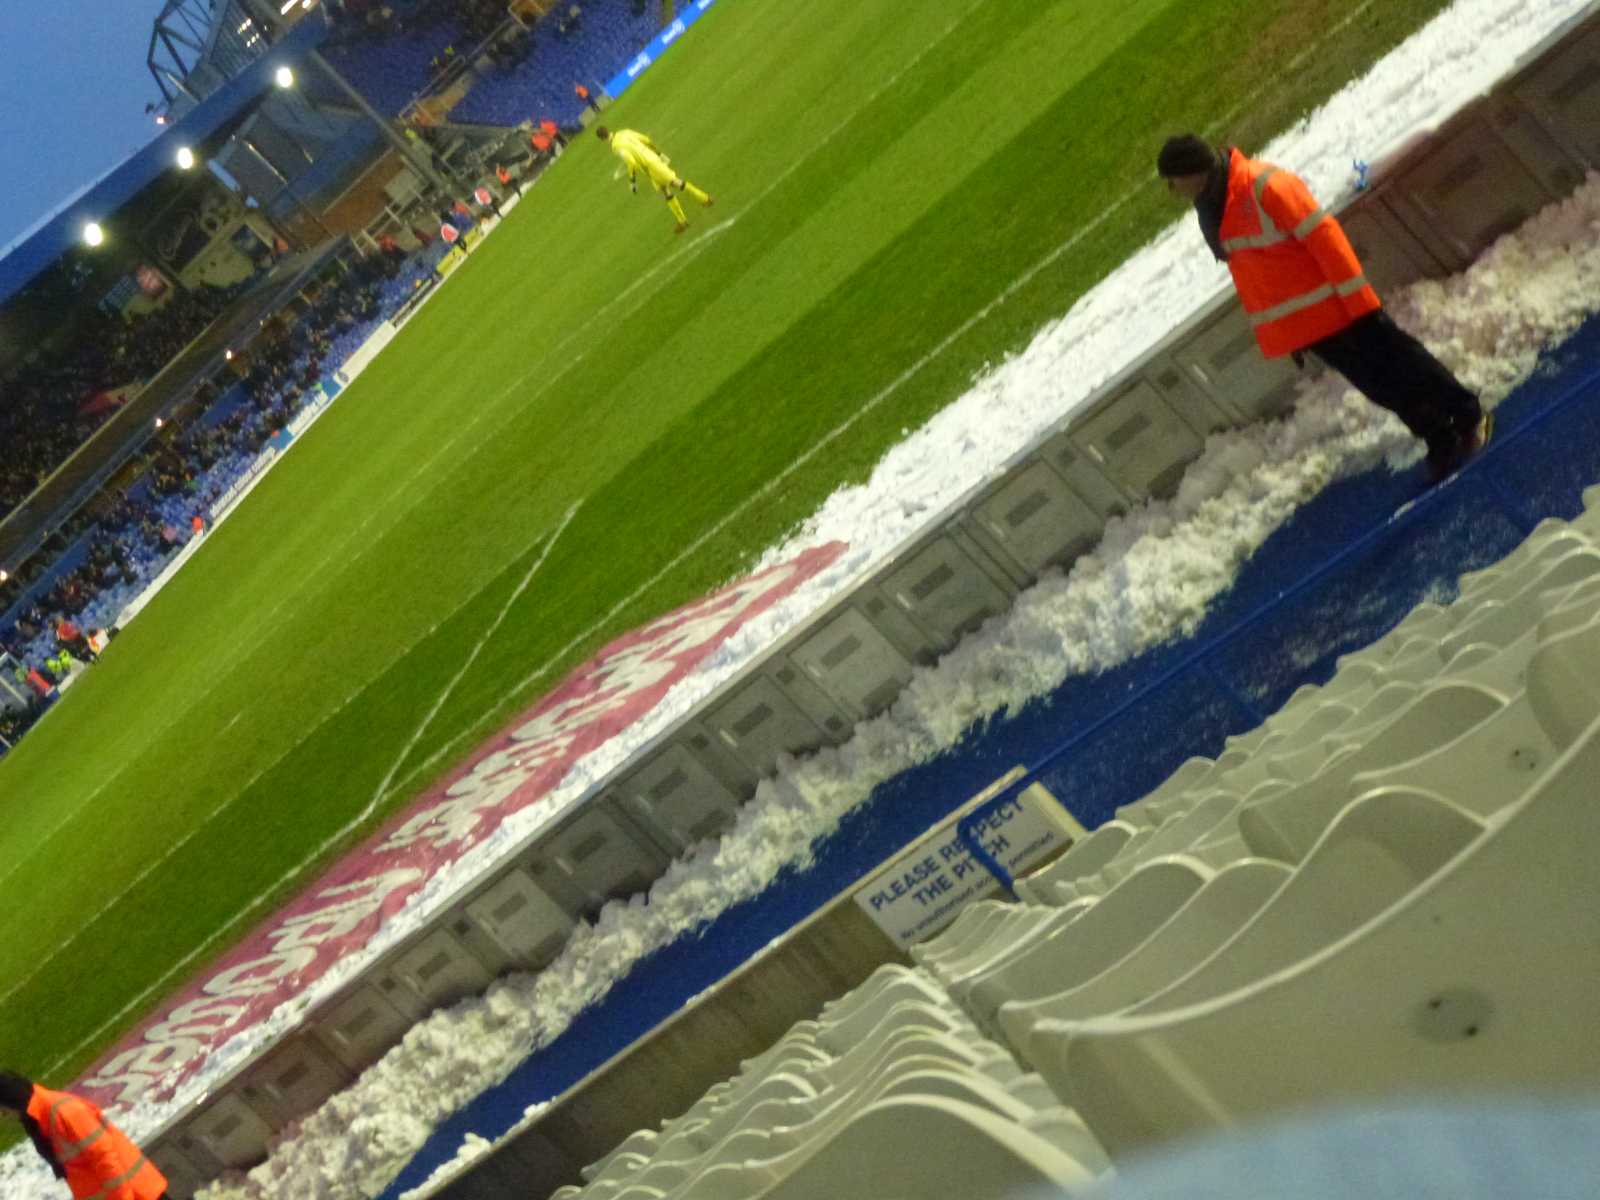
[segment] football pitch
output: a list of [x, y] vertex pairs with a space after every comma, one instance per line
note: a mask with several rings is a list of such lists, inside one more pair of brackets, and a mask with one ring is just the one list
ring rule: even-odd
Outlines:
[[0, 766], [0, 909], [0, 1063], [59, 1084], [462, 753], [612, 637], [723, 583], [950, 400], [1179, 214], [1152, 175], [1162, 136], [1188, 128], [1253, 149], [1304, 114], [1444, 7], [1444, 0], [849, 0], [724, 0], [602, 119], [651, 133], [681, 173], [717, 197], [681, 238], [648, 188], [630, 196], [605, 145], [582, 137], [69, 694]]

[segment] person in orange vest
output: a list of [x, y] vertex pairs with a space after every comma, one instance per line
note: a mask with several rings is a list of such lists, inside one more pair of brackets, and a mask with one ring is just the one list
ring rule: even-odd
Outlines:
[[567, 141], [556, 122], [547, 117], [538, 121], [538, 127], [553, 143], [558, 150], [566, 147]]
[[167, 1180], [143, 1152], [90, 1101], [66, 1092], [50, 1090], [10, 1071], [0, 1071], [0, 1106], [17, 1113], [37, 1152], [50, 1166], [57, 1178], [65, 1181], [74, 1200], [166, 1200]]
[[1484, 445], [1492, 431], [1492, 417], [1469, 390], [1414, 337], [1399, 327], [1384, 310], [1338, 220], [1320, 206], [1303, 180], [1285, 169], [1246, 156], [1235, 147], [1216, 148], [1194, 134], [1170, 137], [1158, 153], [1157, 168], [1171, 193], [1193, 203], [1205, 238], [1217, 260], [1226, 262], [1262, 353], [1269, 358], [1310, 353], [1339, 373], [1372, 402], [1394, 413], [1427, 448], [1427, 471], [1434, 483], [1457, 471]]
[[579, 82], [574, 84], [574, 92], [580, 102], [586, 105], [597, 113], [601, 111], [600, 106], [597, 101], [591, 94], [589, 89], [583, 83]]

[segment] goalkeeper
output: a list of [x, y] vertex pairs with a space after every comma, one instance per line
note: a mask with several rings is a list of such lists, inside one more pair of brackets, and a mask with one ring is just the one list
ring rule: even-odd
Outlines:
[[686, 192], [702, 205], [708, 207], [713, 204], [713, 198], [703, 190], [678, 176], [671, 166], [668, 158], [658, 150], [648, 136], [633, 130], [623, 129], [612, 132], [600, 125], [596, 131], [598, 138], [610, 144], [612, 151], [626, 164], [630, 188], [637, 193], [637, 175], [644, 172], [654, 189], [663, 196], [676, 222], [675, 232], [680, 234], [688, 228], [688, 222], [679, 198], [680, 193]]

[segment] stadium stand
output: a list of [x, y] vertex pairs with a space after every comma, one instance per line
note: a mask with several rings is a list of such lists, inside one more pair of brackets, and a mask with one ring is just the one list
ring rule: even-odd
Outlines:
[[514, 125], [531, 118], [548, 117], [564, 127], [579, 125], [584, 109], [573, 91], [574, 82], [583, 82], [598, 94], [598, 79], [606, 78], [650, 40], [661, 26], [660, 0], [642, 6], [630, 0], [595, 0], [583, 5], [579, 26], [564, 33], [558, 31], [565, 11], [559, 6], [533, 28], [533, 51], [521, 65], [485, 72], [451, 112], [451, 120], [490, 124]]
[[[196, 517], [204, 524], [210, 506], [249, 471], [264, 448], [315, 395], [318, 382], [368, 338], [374, 328], [406, 305], [449, 248], [435, 241], [410, 255], [398, 250], [366, 258], [306, 311], [274, 322], [254, 347], [247, 378], [215, 398], [187, 425], [171, 424], [148, 456], [147, 466], [123, 492], [87, 509], [14, 576], [0, 584], [0, 648], [54, 684], [63, 683], [61, 622], [84, 632], [111, 629], [124, 608], [150, 585], [194, 535]], [[28, 712], [9, 715], [3, 738], [13, 744], [49, 705], [44, 698]], [[140, 346], [171, 348], [184, 331], [165, 328]], [[215, 300], [204, 298], [183, 313], [204, 313]], [[84, 658], [65, 664], [73, 674]]]
[[235, 289], [206, 287], [180, 293], [160, 311], [124, 322], [99, 310], [87, 310], [69, 349], [53, 357], [19, 364], [0, 385], [0, 443], [8, 448], [0, 467], [0, 519], [12, 510], [116, 409], [111, 391], [146, 380], [214, 319], [237, 293]]
[[381, 112], [398, 117], [415, 97], [463, 70], [468, 54], [508, 21], [505, 5], [489, 0], [403, 0], [381, 5], [358, 0], [347, 0], [341, 7], [328, 9], [335, 32], [325, 51], [330, 62]]
[[916, 967], [888, 966], [777, 1041], [679, 1116], [629, 1136], [554, 1195], [569, 1200], [672, 1194], [815, 1196], [850, 1188], [899, 1195], [936, 1184], [1003, 1195], [1022, 1185], [1073, 1190], [1154, 1147], [1292, 1114], [1419, 1093], [1463, 1097], [1590, 1088], [1600, 1063], [1591, 980], [1600, 963], [1593, 927], [1596, 884], [1588, 860], [1600, 834], [1591, 781], [1600, 770], [1600, 689], [1583, 667], [1600, 649], [1600, 487], [1590, 487], [1575, 521], [1546, 521], [1497, 566], [1464, 575], [1455, 603], [1423, 605], [1371, 646], [1345, 657], [1327, 685], [1302, 689], [1256, 730], [1233, 738], [1215, 760], [1196, 759], [1016, 888], [1020, 902], [981, 901], [912, 952]]
[[511, 126], [546, 116], [566, 128], [579, 125], [585, 108], [572, 89], [580, 81], [594, 90], [659, 31], [663, 12], [660, 0], [592, 0], [588, 3], [557, 5], [529, 31], [507, 20], [504, 6], [456, 7], [419, 1], [413, 5], [396, 4], [386, 19], [377, 6], [346, 7], [344, 16], [335, 16], [335, 34], [324, 54], [379, 112], [401, 116], [415, 99], [461, 77], [466, 83], [465, 95], [450, 108], [450, 120], [460, 123]]

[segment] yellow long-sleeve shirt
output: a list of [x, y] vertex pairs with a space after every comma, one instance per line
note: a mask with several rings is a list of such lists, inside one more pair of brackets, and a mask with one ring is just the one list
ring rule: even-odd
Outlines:
[[612, 150], [627, 166], [630, 183], [634, 181], [639, 173], [644, 173], [657, 191], [663, 191], [677, 178], [665, 156], [660, 153], [648, 136], [629, 128], [612, 132], [609, 140]]

